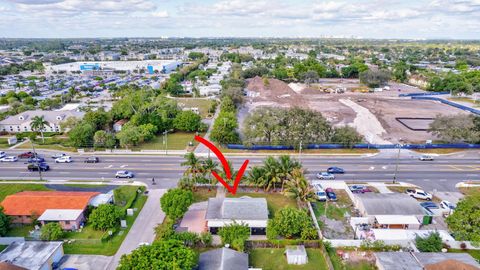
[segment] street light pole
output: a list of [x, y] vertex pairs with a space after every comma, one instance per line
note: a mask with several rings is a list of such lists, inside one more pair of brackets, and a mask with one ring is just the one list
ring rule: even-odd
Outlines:
[[302, 141], [300, 141], [299, 150], [299, 161], [301, 162], [302, 147]]

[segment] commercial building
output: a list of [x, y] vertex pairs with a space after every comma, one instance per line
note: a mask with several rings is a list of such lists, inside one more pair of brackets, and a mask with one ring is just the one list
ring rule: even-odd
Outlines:
[[43, 117], [46, 122], [48, 122], [47, 126], [45, 127], [43, 131], [48, 132], [61, 132], [63, 131], [60, 126], [60, 123], [64, 121], [70, 117], [83, 118], [84, 112], [73, 110], [53, 111], [33, 110], [31, 111], [26, 111], [13, 116], [10, 116], [0, 122], [0, 131], [12, 133], [29, 132], [33, 131], [31, 128], [31, 123], [34, 117], [38, 116]]
[[74, 62], [51, 66], [47, 67], [47, 71], [54, 72], [86, 72], [107, 70], [114, 71], [132, 72], [136, 70], [142, 70], [151, 74], [158, 73], [169, 73], [175, 70], [182, 65], [182, 62], [173, 60], [145, 60], [143, 61], [96, 61], [78, 62]]

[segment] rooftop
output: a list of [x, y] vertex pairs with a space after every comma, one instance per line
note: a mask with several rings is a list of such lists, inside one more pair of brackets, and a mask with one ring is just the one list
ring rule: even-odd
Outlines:
[[36, 116], [43, 116], [45, 120], [50, 123], [58, 124], [63, 121], [70, 117], [82, 118], [85, 112], [79, 112], [75, 110], [55, 111], [33, 110], [29, 110], [31, 111], [26, 111], [13, 116], [10, 116], [0, 122], [1, 125], [18, 125], [29, 122]]
[[30, 270], [34, 270], [41, 269], [43, 265], [47, 262], [52, 255], [57, 249], [62, 247], [62, 242], [55, 242], [33, 241], [27, 241], [25, 242], [14, 242], [11, 244], [4, 250], [0, 254], [0, 261], [5, 261], [14, 264], [14, 265], [26, 268]]
[[419, 205], [418, 201], [406, 194], [398, 193], [365, 193], [363, 194], [355, 194], [354, 196], [360, 200], [364, 207], [368, 215], [425, 215], [425, 210]]
[[240, 198], [209, 198], [208, 205], [206, 215], [206, 220], [217, 219], [244, 220], [268, 220], [268, 211], [267, 202], [265, 198], [253, 198], [246, 196], [244, 196]]
[[[459, 269], [468, 270], [479, 269], [480, 266], [473, 257], [466, 253], [443, 253], [439, 252], [435, 253], [421, 253], [417, 252], [413, 253], [403, 252], [377, 252], [375, 255], [382, 266], [384, 270], [412, 270], [433, 269], [439, 269], [439, 267], [448, 267], [443, 269]], [[450, 268], [452, 265], [463, 266], [462, 268]]]
[[77, 220], [77, 219], [83, 212], [83, 210], [77, 209], [48, 209], [37, 219], [40, 221], [68, 221]]
[[29, 216], [33, 214], [41, 215], [48, 209], [77, 209], [82, 210], [86, 208], [91, 198], [99, 194], [98, 192], [72, 192], [50, 191], [24, 191], [6, 197], [0, 204], [4, 209], [4, 213], [7, 215], [25, 215]]
[[248, 255], [228, 248], [221, 248], [201, 253], [199, 259], [199, 270], [244, 270], [248, 269]]

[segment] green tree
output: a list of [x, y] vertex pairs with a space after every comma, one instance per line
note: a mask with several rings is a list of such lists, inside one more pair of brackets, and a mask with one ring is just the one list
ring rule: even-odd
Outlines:
[[282, 209], [276, 213], [271, 225], [278, 234], [287, 238], [300, 237], [302, 236], [302, 232], [309, 229], [313, 226], [310, 218], [304, 210], [300, 209], [296, 209], [291, 207], [287, 207]]
[[467, 196], [458, 203], [456, 208], [454, 212], [446, 218], [446, 222], [451, 230], [455, 236], [455, 239], [461, 241], [471, 241], [477, 244], [480, 244], [480, 226], [477, 225], [480, 224], [480, 193], [477, 192]]
[[416, 236], [415, 241], [416, 246], [420, 252], [440, 252], [443, 246], [442, 242], [442, 238], [441, 238], [439, 233], [437, 232], [431, 232], [429, 235], [424, 237]]
[[58, 222], [51, 222], [53, 223], [48, 223], [43, 226], [42, 227], [40, 233], [40, 239], [46, 241], [54, 241], [58, 240], [62, 238], [64, 234], [63, 230]]
[[10, 225], [10, 220], [8, 216], [6, 215], [5, 215], [3, 207], [0, 207], [0, 237], [2, 237], [6, 235], [9, 229]]
[[460, 114], [458, 115], [445, 116], [441, 115], [437, 116], [434, 121], [430, 125], [428, 131], [442, 140], [448, 143], [459, 143], [464, 142], [475, 143], [480, 141], [480, 131], [476, 130], [474, 121], [475, 117], [471, 115], [462, 115]]
[[366, 85], [371, 88], [375, 88], [380, 87], [386, 85], [390, 79], [391, 75], [389, 71], [383, 70], [369, 70], [362, 72], [359, 74], [360, 82]]
[[190, 132], [199, 131], [201, 127], [201, 123], [202, 124], [200, 115], [197, 114], [189, 110], [185, 111], [178, 113], [173, 122], [174, 126], [174, 128], [178, 130]]
[[88, 123], [96, 130], [101, 130], [107, 128], [108, 124], [111, 122], [111, 118], [108, 112], [105, 112], [103, 108], [101, 108], [95, 111], [89, 111], [84, 115], [83, 120], [84, 122]]
[[250, 228], [245, 224], [239, 224], [234, 221], [234, 222], [221, 228], [218, 232], [218, 234], [221, 238], [222, 241], [222, 245], [228, 244], [234, 249], [238, 251], [243, 252], [245, 247], [245, 241], [249, 238], [250, 234]]
[[99, 130], [95, 132], [94, 137], [94, 146], [97, 147], [104, 147], [106, 143], [107, 139], [107, 132], [103, 130]]
[[340, 127], [334, 128], [331, 141], [332, 143], [341, 144], [344, 146], [351, 148], [354, 144], [361, 143], [363, 138], [362, 137], [356, 130], [355, 128], [348, 126], [343, 126], [345, 127]]
[[95, 130], [94, 129], [91, 125], [91, 124], [83, 122], [80, 122], [79, 124], [75, 126], [70, 130], [68, 134], [70, 141], [74, 147], [88, 147], [93, 145], [93, 138]]
[[116, 134], [117, 139], [118, 139], [121, 146], [127, 148], [136, 145], [141, 142], [142, 142], [142, 134], [138, 126], [135, 126], [131, 124], [128, 123], [123, 126], [121, 131]]
[[315, 200], [315, 194], [313, 189], [308, 182], [303, 173], [300, 169], [295, 169], [292, 174], [291, 178], [286, 183], [285, 193], [286, 195], [302, 202], [313, 201]]
[[409, 70], [409, 66], [407, 65], [405, 61], [399, 61], [394, 65], [392, 75], [393, 79], [399, 82], [405, 82], [407, 79], [407, 71]]
[[122, 210], [116, 206], [111, 204], [103, 204], [98, 207], [92, 211], [89, 217], [89, 222], [95, 230], [100, 230], [105, 231], [108, 229], [112, 229], [118, 226], [123, 215]]
[[42, 133], [41, 134], [43, 144], [45, 142], [44, 137], [44, 131], [45, 127], [47, 127], [49, 123], [44, 119], [44, 116], [34, 116], [30, 124], [32, 130]]
[[145, 245], [136, 249], [130, 254], [122, 256], [117, 270], [151, 269], [165, 270], [178, 269], [193, 269], [196, 265], [197, 256], [193, 250], [185, 246], [181, 241], [175, 240], [168, 240], [166, 241], [161, 241], [155, 242], [151, 245]]
[[160, 201], [162, 209], [165, 213], [171, 220], [175, 220], [182, 217], [186, 212], [188, 208], [193, 202], [193, 194], [190, 190], [186, 190], [177, 188], [175, 189], [171, 189], [166, 192], [162, 197]]

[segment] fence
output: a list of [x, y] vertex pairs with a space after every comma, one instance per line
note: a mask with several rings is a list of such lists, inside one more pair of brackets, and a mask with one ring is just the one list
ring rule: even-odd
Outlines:
[[444, 92], [429, 92], [415, 93], [399, 94], [399, 97], [413, 97], [426, 96], [443, 95], [450, 94], [450, 92], [446, 91]]
[[25, 238], [23, 237], [0, 237], [0, 245], [9, 245], [14, 242], [25, 242]]
[[[458, 144], [391, 144], [354, 144], [351, 148], [356, 149], [396, 149], [400, 148], [405, 149], [442, 149], [446, 148], [469, 149], [480, 149], [480, 144], [456, 143]], [[227, 144], [227, 149], [248, 150], [292, 150], [295, 148], [293, 146], [271, 145], [259, 145], [247, 146], [239, 144]], [[303, 149], [347, 149], [351, 147], [349, 147], [344, 145], [338, 144], [309, 144]]]
[[439, 98], [434, 97], [422, 96], [415, 96], [410, 98], [413, 98], [411, 99], [424, 100], [429, 100], [438, 101], [445, 104], [455, 107], [462, 110], [468, 111], [475, 114], [480, 115], [480, 110], [479, 110], [466, 106], [447, 100]]
[[[326, 241], [330, 242], [333, 247], [359, 247], [366, 242], [364, 241], [366, 240], [362, 240], [342, 239], [326, 239]], [[383, 244], [387, 245], [388, 246], [392, 246], [397, 245], [405, 248], [409, 248], [411, 247], [410, 240], [382, 240]]]

